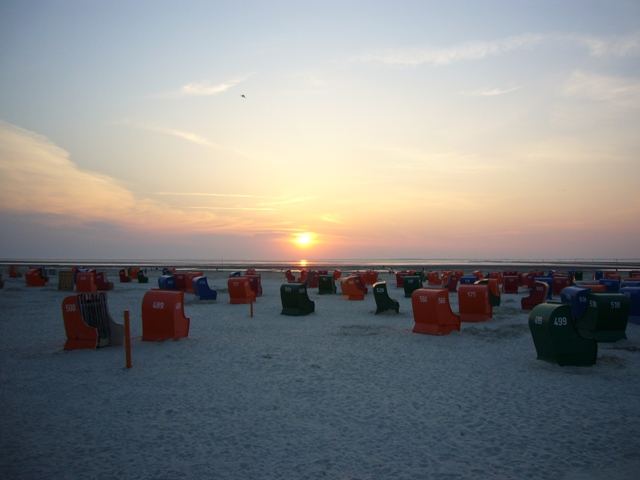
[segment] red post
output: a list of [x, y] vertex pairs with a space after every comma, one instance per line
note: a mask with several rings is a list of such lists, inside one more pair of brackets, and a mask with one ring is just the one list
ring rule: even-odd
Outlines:
[[124, 314], [124, 342], [126, 365], [127, 370], [132, 367], [131, 354], [130, 326], [129, 311], [125, 309]]

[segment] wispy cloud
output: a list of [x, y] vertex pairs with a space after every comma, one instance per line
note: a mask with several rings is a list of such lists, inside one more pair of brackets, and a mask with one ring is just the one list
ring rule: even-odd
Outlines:
[[425, 64], [437, 66], [450, 64], [455, 62], [471, 60], [478, 60], [507, 53], [516, 50], [533, 47], [543, 41], [546, 37], [541, 34], [525, 34], [496, 40], [467, 42], [446, 47], [432, 47], [397, 49], [389, 49], [376, 53], [371, 53], [358, 58], [362, 61], [395, 65], [415, 66]]
[[628, 108], [636, 108], [640, 107], [640, 79], [610, 76], [590, 73], [579, 71], [574, 71], [566, 82], [563, 89], [565, 95], [594, 101], [607, 102]]
[[602, 37], [568, 33], [530, 33], [485, 41], [473, 41], [447, 46], [430, 46], [406, 48], [393, 48], [367, 54], [357, 57], [358, 61], [404, 66], [430, 65], [435, 66], [449, 65], [458, 62], [480, 60], [526, 49], [531, 49], [546, 42], [578, 45], [586, 48], [591, 56], [601, 57], [608, 56], [623, 57], [640, 55], [640, 32], [633, 32], [623, 35]]
[[166, 192], [163, 191], [159, 192], [154, 192], [154, 195], [165, 196], [176, 196], [199, 197], [212, 197], [235, 198], [268, 198], [270, 197], [248, 194], [226, 193], [195, 192]]
[[490, 97], [499, 96], [511, 93], [520, 90], [523, 86], [514, 86], [516, 87], [504, 88], [498, 88], [484, 89], [469, 91], [461, 91], [460, 94], [467, 96]]
[[175, 90], [154, 95], [155, 97], [170, 98], [193, 97], [201, 97], [214, 96], [222, 94], [242, 83], [249, 79], [254, 74], [250, 74], [240, 75], [227, 80], [217, 82], [204, 80], [200, 81], [195, 81], [187, 83]]

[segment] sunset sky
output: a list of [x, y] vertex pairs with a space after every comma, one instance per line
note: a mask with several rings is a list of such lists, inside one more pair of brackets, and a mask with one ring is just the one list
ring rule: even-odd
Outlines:
[[0, 258], [180, 259], [469, 258], [640, 258], [640, 1], [323, 1], [187, 2], [145, 1], [1, 1], [0, 10]]

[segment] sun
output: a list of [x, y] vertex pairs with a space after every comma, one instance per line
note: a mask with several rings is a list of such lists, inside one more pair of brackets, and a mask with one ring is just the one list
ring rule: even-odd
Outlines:
[[308, 248], [314, 243], [315, 239], [315, 234], [311, 232], [302, 232], [295, 234], [293, 239], [293, 243], [300, 248]]

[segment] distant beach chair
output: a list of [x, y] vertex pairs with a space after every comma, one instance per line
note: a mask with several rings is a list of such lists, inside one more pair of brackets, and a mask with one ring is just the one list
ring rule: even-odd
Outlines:
[[190, 323], [190, 319], [185, 316], [184, 309], [184, 292], [180, 291], [172, 291], [153, 289], [146, 292], [142, 301], [142, 341], [161, 341], [169, 339], [176, 340], [180, 338], [188, 337]]
[[607, 286], [592, 280], [593, 281], [587, 281], [575, 282], [575, 286], [587, 288], [593, 293], [607, 293]]
[[441, 286], [441, 283], [440, 272], [436, 271], [429, 271], [427, 275], [427, 279], [428, 285], [433, 286]]
[[62, 303], [62, 311], [65, 330], [67, 339], [64, 346], [64, 350], [85, 349], [93, 349], [110, 345], [121, 345], [123, 337], [123, 326], [113, 321], [108, 311], [106, 294], [102, 292], [96, 293], [82, 293], [66, 297]]
[[318, 294], [336, 294], [337, 290], [334, 279], [332, 275], [320, 275], [318, 281]]
[[492, 306], [490, 302], [489, 286], [486, 284], [460, 285], [458, 289], [459, 313], [461, 322], [478, 322], [490, 320], [492, 317]]
[[630, 302], [630, 298], [621, 293], [596, 293], [590, 292], [588, 295], [588, 306], [584, 315], [577, 320], [577, 328], [582, 337], [589, 338], [593, 338], [599, 342], [614, 342], [618, 340], [626, 338], [626, 329], [628, 321]]
[[459, 282], [460, 285], [471, 285], [475, 283], [478, 279], [475, 275], [464, 275], [460, 277]]
[[621, 281], [618, 277], [618, 279], [610, 278], [604, 278], [599, 280], [599, 284], [603, 285], [606, 287], [606, 291], [610, 293], [616, 293], [620, 290]]
[[421, 277], [417, 275], [413, 276], [406, 275], [403, 279], [403, 284], [404, 294], [405, 298], [411, 298], [413, 291], [417, 290], [423, 286]]
[[138, 283], [140, 283], [144, 284], [149, 282], [149, 278], [148, 277], [143, 270], [139, 270], [137, 273], [137, 279]]
[[65, 291], [74, 291], [74, 272], [71, 270], [58, 271], [58, 290]]
[[161, 275], [158, 279], [158, 285], [159, 289], [166, 290], [178, 290], [176, 283], [175, 275], [168, 274], [166, 275]]
[[199, 276], [192, 279], [193, 286], [193, 290], [196, 296], [201, 300], [217, 300], [217, 291], [211, 288], [208, 283], [206, 276]]
[[498, 279], [490, 277], [479, 280], [474, 283], [476, 285], [487, 285], [489, 290], [489, 300], [492, 307], [500, 306], [501, 300], [500, 289]]
[[48, 278], [44, 272], [44, 269], [40, 268], [30, 268], [25, 275], [25, 282], [28, 287], [41, 287], [46, 285], [48, 281]]
[[14, 265], [10, 265], [8, 268], [9, 278], [18, 278], [22, 277], [22, 274], [18, 266]]
[[556, 296], [560, 295], [563, 289], [571, 285], [571, 280], [569, 276], [561, 275], [554, 275], [552, 278], [552, 295]]
[[97, 292], [98, 288], [96, 282], [96, 274], [95, 270], [90, 270], [88, 271], [77, 271], [76, 277], [75, 288], [77, 292], [86, 293]]
[[582, 366], [588, 366], [596, 363], [597, 353], [597, 342], [592, 338], [586, 338], [581, 335], [577, 328], [575, 319], [572, 314], [571, 306], [567, 304], [547, 303], [542, 303], [535, 306], [530, 312], [528, 322], [538, 359], [547, 361], [561, 365]]
[[372, 289], [374, 294], [374, 298], [376, 303], [376, 314], [378, 314], [388, 310], [392, 310], [399, 314], [399, 302], [391, 298], [388, 293], [386, 281], [380, 281], [373, 284]]
[[122, 283], [128, 283], [132, 280], [131, 279], [126, 269], [120, 269], [119, 272], [119, 281]]
[[449, 292], [456, 292], [459, 281], [461, 277], [458, 273], [454, 272], [449, 276], [447, 284], [445, 286]]
[[553, 277], [551, 276], [536, 276], [535, 279], [536, 282], [543, 282], [547, 283], [548, 287], [547, 292], [547, 299], [551, 300], [552, 299], [553, 289]]
[[537, 305], [545, 302], [547, 298], [547, 294], [549, 287], [548, 283], [544, 282], [539, 282], [535, 281], [532, 287], [530, 287], [528, 296], [521, 299], [521, 306], [522, 310], [531, 310]]
[[96, 272], [95, 277], [96, 284], [99, 291], [106, 291], [113, 290], [114, 286], [113, 282], [108, 281], [107, 277], [105, 272]]
[[516, 275], [504, 275], [503, 278], [503, 293], [508, 294], [517, 294], [519, 289], [520, 281], [520, 277]]
[[285, 315], [298, 316], [307, 315], [315, 311], [315, 303], [308, 296], [307, 287], [303, 284], [295, 283], [281, 285], [280, 292], [282, 307], [281, 315]]
[[228, 291], [231, 304], [248, 304], [256, 301], [256, 296], [251, 286], [249, 278], [245, 277], [232, 277], [228, 279]]
[[289, 269], [285, 271], [285, 276], [288, 283], [294, 283], [296, 282], [296, 278], [292, 271]]
[[626, 286], [620, 289], [620, 293], [623, 294], [629, 298], [629, 312], [628, 321], [636, 324], [640, 324], [640, 285], [636, 286]]
[[404, 286], [404, 277], [409, 276], [414, 276], [416, 275], [416, 271], [412, 270], [404, 270], [396, 272], [395, 271], [396, 284], [396, 288], [403, 288]]
[[341, 279], [341, 291], [343, 296], [347, 297], [348, 300], [356, 300], [354, 301], [364, 300], [365, 296], [367, 292], [367, 288], [363, 284], [360, 277], [357, 275], [350, 275], [346, 277]]
[[413, 332], [417, 333], [435, 335], [445, 335], [455, 331], [460, 331], [461, 322], [460, 317], [452, 312], [449, 300], [449, 294], [448, 289], [441, 289], [421, 288], [416, 290], [412, 294], [412, 307], [414, 322]]

